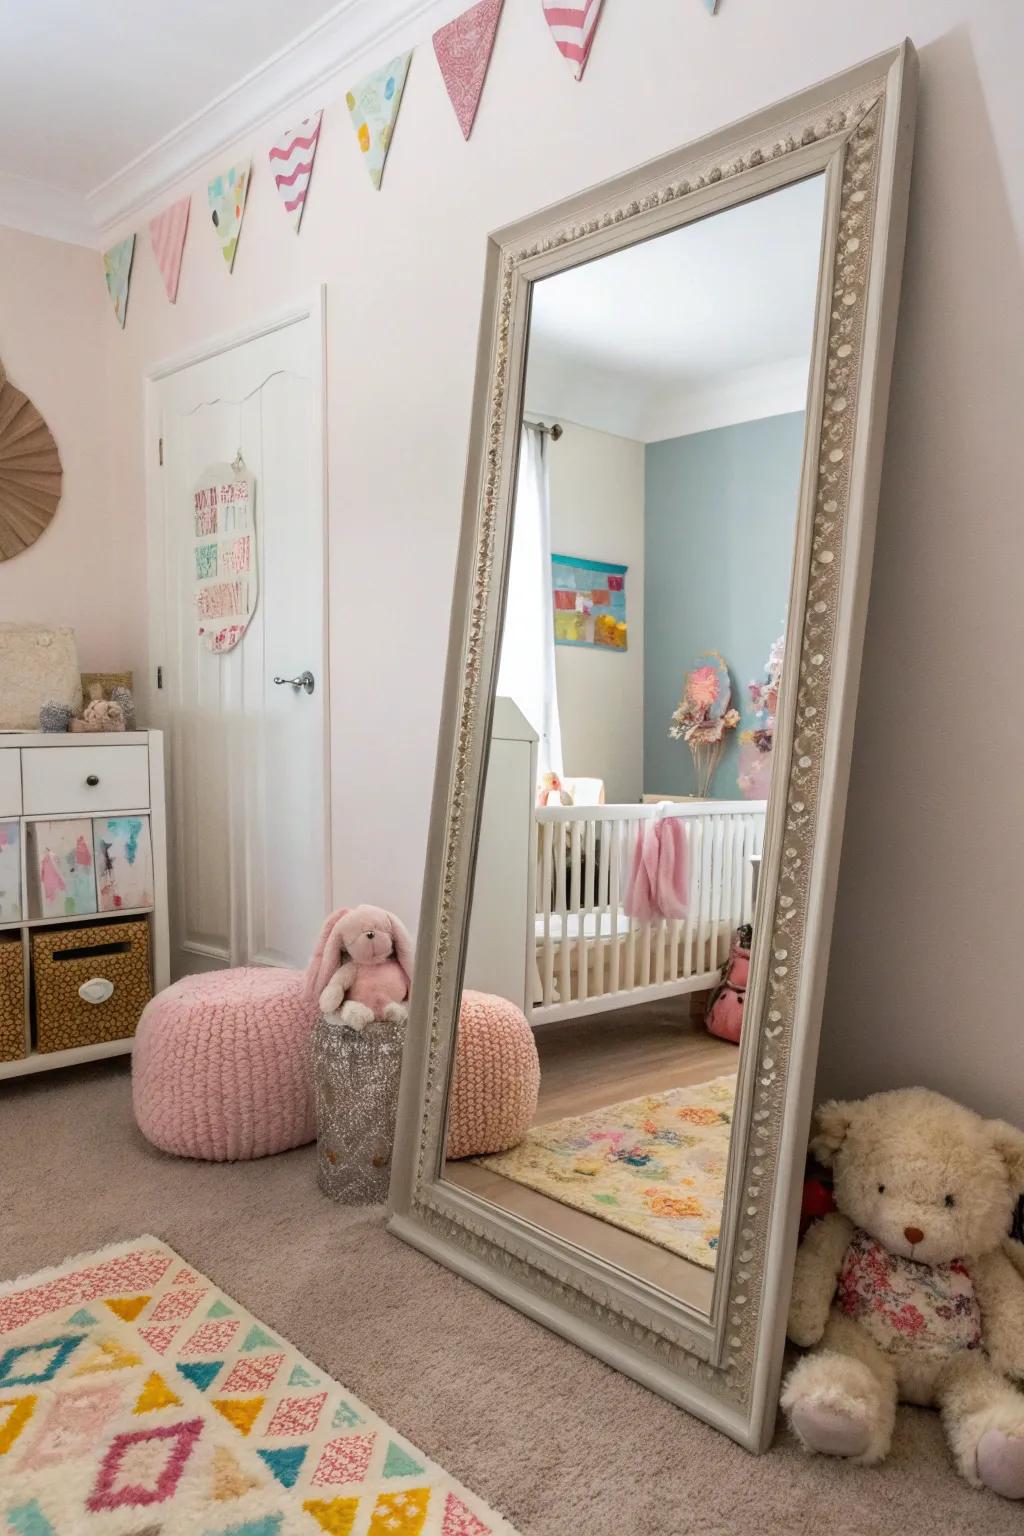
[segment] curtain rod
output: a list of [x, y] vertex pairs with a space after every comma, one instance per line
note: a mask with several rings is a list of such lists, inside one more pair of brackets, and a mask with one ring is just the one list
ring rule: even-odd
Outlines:
[[523, 426], [528, 429], [534, 430], [544, 435], [550, 435], [553, 441], [557, 442], [563, 434], [563, 429], [560, 424], [554, 423], [550, 426], [524, 418], [523, 422]]

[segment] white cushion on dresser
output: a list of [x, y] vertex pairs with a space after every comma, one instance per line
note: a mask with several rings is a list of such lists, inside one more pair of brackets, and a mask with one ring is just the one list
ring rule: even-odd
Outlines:
[[[80, 747], [26, 748], [21, 752], [24, 811], [26, 815], [71, 812], [87, 814], [109, 810], [131, 810], [147, 808], [150, 797], [147, 746], [84, 745]], [[99, 782], [89, 784], [90, 777]]]

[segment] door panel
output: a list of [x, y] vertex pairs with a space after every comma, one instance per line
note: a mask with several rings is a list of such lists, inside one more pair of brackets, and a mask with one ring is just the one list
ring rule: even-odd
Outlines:
[[[153, 625], [164, 641], [153, 663], [163, 665], [163, 689], [154, 696], [170, 745], [169, 797], [174, 974], [237, 964], [305, 964], [329, 896], [325, 784], [326, 639], [324, 629], [324, 545], [320, 330], [316, 318], [308, 316], [172, 374], [154, 385], [163, 451], [161, 510], [163, 570], [157, 587], [164, 614]], [[255, 480], [255, 520], [259, 597], [246, 635], [230, 653], [211, 654], [197, 637], [192, 598], [191, 489], [210, 463], [232, 461], [239, 451]], [[274, 677], [293, 678], [308, 669], [315, 677], [314, 693], [274, 682]]]

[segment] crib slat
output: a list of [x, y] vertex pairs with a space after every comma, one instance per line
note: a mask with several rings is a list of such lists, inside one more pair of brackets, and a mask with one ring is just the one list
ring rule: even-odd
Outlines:
[[554, 947], [551, 936], [551, 920], [553, 865], [553, 839], [554, 825], [547, 821], [542, 828], [542, 843], [540, 888], [543, 893], [543, 954], [542, 987], [543, 1004], [547, 1006], [554, 1002]]
[[[637, 924], [636, 919], [630, 917], [626, 946], [626, 974], [623, 990], [631, 990], [635, 984], [635, 979]], [[627, 858], [632, 862], [635, 839], [639, 831], [638, 823], [631, 819], [624, 824], [624, 850]]]
[[696, 962], [699, 973], [709, 970], [708, 958], [711, 897], [713, 831], [712, 818], [708, 817], [702, 824], [701, 885], [697, 931], [697, 955]]
[[567, 852], [567, 824], [561, 821], [558, 826], [558, 852], [556, 868], [556, 909], [560, 917], [559, 972], [560, 978], [559, 983], [560, 1001], [565, 1004], [571, 1000], [570, 976], [570, 955], [567, 913], [566, 879], [568, 871]]
[[693, 974], [693, 947], [700, 888], [700, 864], [703, 830], [703, 822], [695, 819], [687, 823], [689, 878], [689, 897], [685, 927], [683, 951], [683, 976], [688, 977]]
[[611, 831], [609, 885], [609, 907], [611, 915], [612, 931], [610, 957], [611, 961], [609, 990], [613, 993], [619, 992], [620, 956], [621, 939], [619, 931], [620, 895], [620, 875], [623, 841], [623, 824], [617, 821], [605, 826], [605, 833]]
[[607, 946], [602, 937], [605, 913], [609, 911], [608, 901], [610, 828], [606, 823], [601, 830], [599, 859], [597, 871], [596, 930], [596, 939], [594, 947], [594, 991], [597, 996], [605, 996], [605, 952], [614, 943], [616, 925], [613, 919], [609, 924], [609, 938]]
[[723, 924], [726, 930], [726, 938], [724, 954], [720, 945], [720, 954], [723, 962], [727, 958], [730, 942], [729, 935], [736, 925], [736, 919], [733, 898], [735, 844], [738, 828], [737, 818], [731, 815], [725, 818], [723, 856], [723, 881], [722, 902]]
[[570, 910], [577, 922], [576, 953], [577, 966], [576, 985], [576, 998], [581, 1001], [585, 994], [585, 947], [582, 893], [582, 828], [580, 820], [574, 820], [571, 824], [571, 877]]

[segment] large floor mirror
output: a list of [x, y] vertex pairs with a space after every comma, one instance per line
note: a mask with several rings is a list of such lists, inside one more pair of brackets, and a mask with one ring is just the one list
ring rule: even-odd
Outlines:
[[758, 1449], [774, 1414], [799, 1173], [810, 1105], [863, 625], [901, 256], [913, 109], [913, 55], [908, 46], [491, 240], [462, 548], [392, 1199], [392, 1230]]

